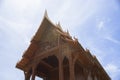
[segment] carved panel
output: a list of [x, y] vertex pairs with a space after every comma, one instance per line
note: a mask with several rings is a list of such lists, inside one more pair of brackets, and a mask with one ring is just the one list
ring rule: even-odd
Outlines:
[[57, 32], [56, 34], [56, 29], [51, 26], [47, 27], [45, 31], [42, 33], [45, 35], [42, 35], [41, 42], [48, 42], [46, 41], [51, 42], [52, 42], [56, 40], [57, 40], [58, 36]]
[[51, 42], [53, 43], [49, 42], [40, 42], [39, 45], [39, 50], [38, 48], [37, 53], [41, 53], [50, 49], [52, 49], [52, 48], [57, 46], [58, 44], [58, 42], [56, 41]]

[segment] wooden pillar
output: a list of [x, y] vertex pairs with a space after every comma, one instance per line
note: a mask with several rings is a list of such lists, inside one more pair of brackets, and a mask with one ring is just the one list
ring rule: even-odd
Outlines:
[[33, 67], [32, 70], [32, 76], [31, 80], [35, 80], [36, 71], [36, 67]]
[[94, 80], [98, 80], [96, 74], [94, 77]]
[[94, 80], [93, 74], [92, 70], [89, 70], [88, 75], [91, 80]]
[[31, 76], [30, 72], [24, 72], [25, 78], [25, 80], [30, 80], [30, 76]]
[[72, 58], [72, 56], [70, 56], [69, 59], [69, 68], [70, 76], [70, 80], [75, 80], [75, 72], [74, 67], [75, 63]]
[[83, 68], [83, 72], [85, 79], [86, 80], [88, 80], [88, 70], [85, 68]]
[[96, 69], [94, 70], [93, 68], [93, 80], [95, 80], [96, 74]]
[[61, 39], [59, 35], [58, 37], [58, 41], [59, 51], [57, 56], [59, 64], [58, 67], [59, 65], [59, 80], [64, 80], [64, 76], [62, 75], [64, 74], [63, 71], [63, 62], [62, 49], [61, 51], [62, 48], [61, 43]]
[[95, 80], [94, 75], [93, 73], [92, 76], [92, 80]]
[[99, 73], [98, 74], [97, 78], [98, 76], [98, 80], [101, 80], [101, 77]]
[[59, 80], [64, 80], [63, 75], [63, 65], [62, 61], [63, 63], [62, 54], [59, 53], [58, 59], [59, 63]]

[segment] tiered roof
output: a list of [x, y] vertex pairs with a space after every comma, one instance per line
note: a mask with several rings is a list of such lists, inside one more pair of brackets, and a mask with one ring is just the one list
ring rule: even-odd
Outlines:
[[[16, 67], [24, 71], [25, 71], [27, 66], [31, 61], [32, 60], [36, 50], [38, 49], [38, 46], [35, 44], [32, 43], [36, 43], [40, 41], [45, 30], [48, 26], [52, 26], [56, 31], [56, 32], [62, 36], [62, 39], [69, 43], [70, 45], [77, 49], [78, 49], [79, 57], [81, 64], [85, 66], [90, 67], [96, 66], [99, 70], [101, 74], [102, 74], [106, 77], [108, 77], [107, 73], [105, 71], [95, 56], [92, 55], [89, 50], [84, 50], [80, 43], [78, 42], [77, 38], [75, 38], [73, 39], [70, 35], [68, 30], [67, 32], [63, 31], [63, 30], [60, 24], [61, 23], [56, 24], [56, 25], [52, 23], [47, 14], [47, 13], [46, 11], [43, 19], [39, 28], [32, 39], [31, 42], [30, 46], [28, 48], [24, 53], [21, 60], [17, 63]], [[75, 55], [74, 52], [73, 54]]]

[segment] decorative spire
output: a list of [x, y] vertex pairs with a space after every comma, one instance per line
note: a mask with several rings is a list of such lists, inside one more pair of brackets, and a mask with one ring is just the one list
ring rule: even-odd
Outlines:
[[74, 38], [73, 36], [74, 40], [78, 42], [78, 40], [74, 35]]
[[89, 49], [86, 48], [86, 52], [90, 53], [88, 52], [90, 52]]
[[95, 57], [97, 56], [93, 55], [92, 54], [93, 58], [97, 58]]
[[62, 26], [61, 28], [60, 22], [58, 22], [57, 26], [62, 32]]
[[61, 27], [60, 22], [58, 22], [58, 27]]
[[47, 17], [48, 18], [47, 10], [45, 10], [44, 17]]
[[67, 34], [70, 36], [68, 29], [67, 30]]

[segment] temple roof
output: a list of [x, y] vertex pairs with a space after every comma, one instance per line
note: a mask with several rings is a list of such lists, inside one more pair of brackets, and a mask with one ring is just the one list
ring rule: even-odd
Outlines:
[[60, 24], [61, 23], [56, 24], [56, 25], [52, 23], [52, 22], [49, 18], [47, 14], [47, 12], [46, 10], [42, 21], [41, 24], [38, 29], [31, 41], [31, 42], [30, 46], [28, 48], [24, 53], [21, 60], [17, 63], [16, 67], [24, 71], [25, 66], [30, 62], [33, 56], [35, 51], [37, 50], [37, 45], [31, 43], [33, 43], [35, 43], [40, 41], [43, 34], [44, 36], [44, 33], [43, 33], [46, 29], [47, 27], [52, 26], [59, 34], [63, 36], [64, 40], [66, 40], [69, 44], [73, 45], [79, 49], [81, 49], [83, 52], [82, 56], [83, 55], [81, 58], [84, 56], [84, 59], [87, 59], [83, 61], [87, 61], [85, 62], [90, 65], [91, 64], [95, 66], [96, 66], [101, 69], [102, 72], [106, 74], [106, 76], [108, 76], [107, 74], [99, 62], [96, 57], [91, 54], [89, 50], [84, 50], [80, 43], [78, 42], [77, 38], [75, 38], [73, 39], [70, 35], [68, 29], [67, 32], [64, 32]]

